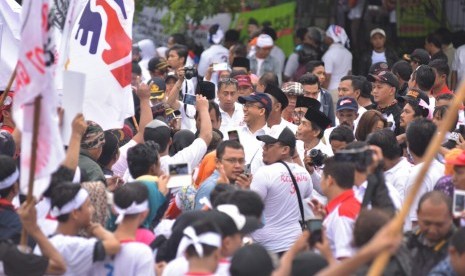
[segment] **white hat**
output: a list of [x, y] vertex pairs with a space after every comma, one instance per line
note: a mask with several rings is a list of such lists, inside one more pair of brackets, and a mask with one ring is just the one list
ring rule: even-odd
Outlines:
[[273, 47], [274, 43], [272, 38], [269, 35], [265, 34], [260, 34], [257, 39], [256, 46], [260, 48], [266, 48]]
[[385, 37], [386, 37], [385, 31], [382, 29], [380, 28], [377, 28], [373, 29], [370, 33], [370, 38], [374, 35], [376, 34], [380, 34]]

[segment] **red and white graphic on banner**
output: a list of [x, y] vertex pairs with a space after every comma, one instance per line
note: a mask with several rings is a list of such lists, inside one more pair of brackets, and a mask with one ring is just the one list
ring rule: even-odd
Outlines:
[[134, 11], [134, 0], [88, 0], [71, 29], [70, 40], [68, 41], [67, 66], [67, 70], [79, 72], [86, 74], [85, 96], [83, 109], [85, 118], [96, 122], [104, 129], [122, 128], [124, 119], [134, 115], [132, 94], [130, 85], [131, 80], [132, 23]]
[[[37, 155], [35, 176], [36, 184], [34, 188], [34, 194], [37, 198], [47, 189], [49, 176], [57, 169], [64, 157], [63, 143], [59, 134], [57, 111], [57, 97], [53, 83], [53, 72], [56, 54], [54, 40], [48, 22], [49, 5], [47, 0], [23, 0], [21, 42], [19, 52], [16, 80], [16, 90], [13, 102], [13, 115], [18, 129], [22, 132], [21, 153], [21, 174], [20, 183], [24, 193], [27, 189], [32, 150], [36, 151]], [[33, 105], [34, 99], [38, 96], [42, 96], [38, 134], [37, 148], [32, 148], [32, 135]]]

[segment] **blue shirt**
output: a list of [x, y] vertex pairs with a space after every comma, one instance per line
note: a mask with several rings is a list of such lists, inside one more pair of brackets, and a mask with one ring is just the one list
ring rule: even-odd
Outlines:
[[428, 275], [431, 276], [455, 276], [457, 275], [454, 270], [450, 262], [450, 257], [448, 257], [442, 261], [435, 266], [429, 273]]
[[194, 208], [195, 210], [199, 210], [203, 208], [203, 204], [199, 202], [202, 198], [207, 197], [210, 201], [210, 194], [213, 190], [217, 184], [217, 182], [220, 176], [219, 170], [215, 170], [211, 176], [204, 180], [199, 187], [199, 188], [195, 197], [195, 203]]

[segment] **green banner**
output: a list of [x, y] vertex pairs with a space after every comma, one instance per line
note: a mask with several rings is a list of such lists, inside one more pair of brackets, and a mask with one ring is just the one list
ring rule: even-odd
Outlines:
[[418, 0], [404, 1], [398, 0], [396, 13], [397, 17], [397, 21], [398, 37], [420, 37], [425, 36], [429, 33], [440, 27], [443, 20], [443, 11], [442, 0]]
[[241, 37], [247, 37], [247, 23], [250, 18], [254, 18], [261, 24], [266, 21], [271, 22], [271, 26], [277, 33], [278, 38], [275, 42], [284, 52], [288, 57], [294, 50], [295, 45], [294, 44], [293, 34], [296, 3], [294, 2], [288, 3], [268, 8], [260, 9], [248, 12], [244, 12], [237, 15], [235, 19], [231, 24], [231, 28], [235, 28], [240, 22], [244, 27], [241, 33]]

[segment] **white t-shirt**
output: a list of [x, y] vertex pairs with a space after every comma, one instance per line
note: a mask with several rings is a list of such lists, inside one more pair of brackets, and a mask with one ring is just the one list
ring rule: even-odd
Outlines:
[[[166, 266], [161, 276], [183, 276], [188, 272], [189, 268], [189, 264], [187, 260], [184, 256], [181, 256], [169, 262]], [[230, 260], [226, 259], [221, 259], [218, 265], [216, 273], [213, 275], [218, 276], [228, 276], [230, 275], [229, 270], [230, 264]]]
[[[299, 222], [301, 219], [297, 195], [291, 178], [288, 171], [284, 165], [279, 162], [259, 168], [253, 177], [250, 189], [258, 193], [263, 200], [265, 205], [263, 213], [264, 224], [263, 228], [257, 230], [251, 235], [254, 241], [259, 243], [265, 247], [268, 251], [277, 252], [287, 251], [297, 239], [302, 232]], [[287, 163], [297, 182], [302, 198], [310, 197], [313, 187], [310, 175], [304, 168], [293, 163]]]
[[325, 64], [325, 69], [326, 73], [331, 74], [330, 82], [328, 86], [328, 90], [331, 91], [337, 89], [341, 78], [349, 74], [352, 69], [352, 54], [342, 44], [338, 43], [332, 43], [326, 53], [323, 55], [322, 60]]
[[458, 87], [465, 75], [465, 45], [463, 45], [459, 47], [456, 50], [453, 62], [452, 63], [452, 69], [453, 71], [457, 71], [457, 89]]
[[[186, 104], [180, 101], [178, 101], [180, 105], [179, 110], [181, 114], [181, 129], [186, 129], [192, 131], [194, 134], [196, 131], [196, 122], [194, 118], [196, 113], [195, 107], [194, 105]], [[184, 111], [184, 107], [185, 105], [186, 109]]]
[[121, 244], [121, 249], [119, 253], [114, 256], [107, 256], [103, 262], [97, 262], [93, 267], [90, 275], [109, 275], [116, 276], [139, 275], [155, 275], [154, 257], [151, 248], [145, 244], [138, 242], [127, 242]]
[[373, 50], [372, 53], [372, 58], [371, 56], [372, 64], [374, 64], [380, 62], [387, 62], [385, 54], [385, 52], [383, 52], [379, 53]]
[[[93, 259], [93, 254], [95, 246], [98, 241], [96, 238], [86, 238], [74, 236], [66, 236], [61, 234], [57, 234], [49, 239], [50, 242], [60, 254], [63, 258], [65, 262], [66, 266], [66, 271], [64, 275], [70, 276], [83, 275], [88, 275], [92, 268], [94, 264]], [[43, 255], [40, 249], [37, 245], [34, 250], [34, 254]]]
[[386, 183], [390, 183], [398, 192], [401, 198], [402, 202], [403, 202], [405, 195], [405, 191], [407, 183], [406, 180], [408, 179], [411, 170], [413, 166], [405, 157], [401, 157], [401, 159], [395, 166], [388, 170], [384, 172], [385, 179]]
[[234, 102], [234, 111], [232, 116], [231, 116], [226, 112], [220, 108], [219, 108], [221, 116], [221, 123], [220, 130], [223, 134], [224, 136], [224, 140], [227, 140], [228, 135], [227, 134], [228, 131], [232, 130], [236, 130], [240, 127], [245, 125], [243, 121], [244, 117], [244, 113], [243, 110], [242, 105], [236, 102], [235, 104]]
[[123, 178], [126, 171], [127, 169], [128, 171], [127, 155], [128, 149], [134, 147], [138, 143], [134, 140], [130, 140], [130, 141], [121, 147], [119, 149], [120, 154], [118, 159], [114, 165], [112, 166], [112, 170], [116, 176]]
[[[200, 76], [205, 76], [207, 72], [209, 65], [215, 63], [228, 63], [229, 50], [224, 47], [225, 46], [219, 45], [211, 45], [209, 48], [202, 52], [197, 69]], [[218, 76], [218, 72], [213, 71], [210, 81], [217, 85]]]
[[[435, 159], [434, 159], [431, 164], [425, 176], [418, 193], [414, 200], [406, 220], [404, 227], [404, 232], [412, 229], [411, 221], [417, 221], [417, 210], [419, 201], [422, 195], [428, 192], [433, 190], [435, 185], [439, 179], [444, 175], [444, 165]], [[417, 177], [423, 164], [423, 162], [412, 167], [407, 183], [405, 191], [404, 198], [407, 196]]]
[[207, 145], [203, 139], [199, 138], [196, 138], [191, 145], [178, 152], [173, 156], [167, 155], [160, 157], [161, 168], [164, 173], [169, 174], [169, 164], [186, 163], [190, 164], [190, 167], [192, 170], [197, 167], [200, 162], [203, 158], [207, 150]]

